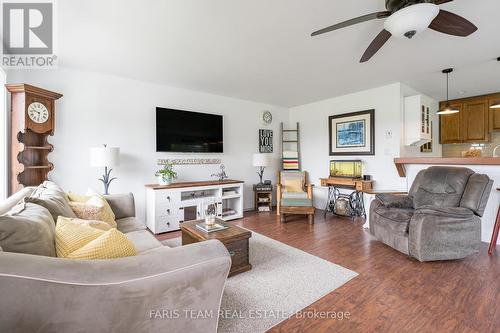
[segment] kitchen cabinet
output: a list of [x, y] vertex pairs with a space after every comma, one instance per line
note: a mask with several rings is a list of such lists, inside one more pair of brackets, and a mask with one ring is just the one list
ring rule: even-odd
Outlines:
[[[465, 143], [479, 143], [490, 142], [490, 133], [496, 131], [500, 131], [500, 109], [490, 109], [490, 107], [495, 101], [500, 100], [500, 93], [460, 99], [449, 101], [452, 108], [460, 110], [459, 113], [447, 115], [440, 115], [440, 144]], [[447, 102], [441, 102], [439, 107], [444, 107]]]
[[[444, 115], [440, 115], [440, 144], [462, 143], [462, 124], [461, 120], [462, 108], [462, 104], [453, 103], [449, 105], [454, 109], [457, 109], [461, 112], [452, 114]], [[446, 102], [440, 102], [440, 109], [445, 106]]]
[[489, 142], [489, 108], [488, 99], [477, 99], [469, 100], [463, 104], [463, 110], [461, 118], [462, 126], [462, 138], [463, 142], [470, 143]]

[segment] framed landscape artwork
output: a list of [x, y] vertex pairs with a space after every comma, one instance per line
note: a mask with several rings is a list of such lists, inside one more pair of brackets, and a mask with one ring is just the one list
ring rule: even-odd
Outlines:
[[347, 155], [375, 155], [375, 110], [367, 110], [358, 112], [329, 116], [329, 138], [330, 156]]

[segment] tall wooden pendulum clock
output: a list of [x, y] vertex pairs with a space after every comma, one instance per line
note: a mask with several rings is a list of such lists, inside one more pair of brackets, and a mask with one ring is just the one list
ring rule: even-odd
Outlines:
[[61, 94], [26, 84], [7, 84], [6, 87], [11, 94], [11, 134], [10, 145], [11, 153], [9, 194], [13, 194], [26, 186], [37, 186], [47, 179], [47, 175], [54, 168], [53, 164], [49, 162], [48, 157], [49, 153], [52, 152], [54, 147], [48, 141], [48, 137], [54, 135], [55, 125], [55, 101], [61, 97]]

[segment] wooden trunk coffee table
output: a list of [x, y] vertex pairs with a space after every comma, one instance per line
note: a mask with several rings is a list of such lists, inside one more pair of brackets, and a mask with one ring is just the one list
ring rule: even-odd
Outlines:
[[224, 220], [216, 219], [218, 220], [215, 222], [227, 225], [229, 229], [207, 233], [197, 228], [196, 224], [205, 222], [204, 220], [200, 220], [185, 222], [180, 225], [182, 233], [182, 245], [184, 245], [214, 239], [221, 241], [225, 246], [231, 255], [232, 263], [229, 274], [231, 276], [250, 270], [252, 267], [249, 261], [249, 239], [252, 235], [250, 231], [233, 225], [227, 224]]

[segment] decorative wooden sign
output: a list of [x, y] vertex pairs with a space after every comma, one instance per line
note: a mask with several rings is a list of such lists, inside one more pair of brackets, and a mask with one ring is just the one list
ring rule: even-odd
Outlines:
[[158, 159], [157, 162], [158, 165], [164, 165], [168, 164], [179, 165], [189, 165], [210, 164], [221, 164], [223, 160], [219, 159]]
[[259, 131], [259, 152], [262, 153], [272, 153], [273, 151], [273, 130], [261, 129]]

